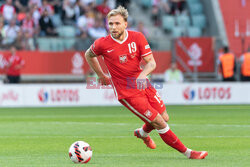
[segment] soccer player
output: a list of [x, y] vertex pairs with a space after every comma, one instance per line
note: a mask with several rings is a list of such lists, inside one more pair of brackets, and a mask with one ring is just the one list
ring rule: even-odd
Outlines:
[[[156, 129], [164, 142], [175, 149], [182, 153], [190, 159], [203, 159], [209, 154], [205, 151], [194, 151], [186, 147], [170, 129], [167, 123], [169, 119], [164, 103], [157, 92], [150, 84], [146, 78], [148, 74], [152, 72], [157, 67], [149, 45], [143, 34], [139, 32], [130, 31], [126, 30], [127, 25], [128, 11], [123, 7], [119, 6], [119, 7], [110, 11], [107, 16], [110, 35], [97, 39], [86, 52], [85, 56], [88, 63], [98, 76], [101, 84], [106, 85], [111, 84], [120, 103], [126, 107], [137, 116], [146, 123], [142, 127], [134, 131], [134, 135], [138, 138], [142, 139], [147, 146], [152, 149], [156, 148], [156, 145], [149, 135], [152, 130]], [[103, 57], [109, 73], [109, 77], [104, 73], [99, 64], [97, 57], [101, 55]], [[140, 69], [140, 63], [142, 59], [146, 62], [144, 69]]]

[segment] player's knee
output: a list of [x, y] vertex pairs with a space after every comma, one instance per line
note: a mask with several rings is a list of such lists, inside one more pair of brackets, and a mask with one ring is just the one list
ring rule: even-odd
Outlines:
[[166, 111], [161, 114], [164, 120], [167, 122], [169, 121], [169, 116]]
[[164, 118], [164, 119], [167, 123], [169, 120], [169, 115], [167, 114]]
[[162, 129], [166, 127], [166, 123], [164, 118], [163, 118], [159, 113], [151, 123], [152, 126], [156, 129]]

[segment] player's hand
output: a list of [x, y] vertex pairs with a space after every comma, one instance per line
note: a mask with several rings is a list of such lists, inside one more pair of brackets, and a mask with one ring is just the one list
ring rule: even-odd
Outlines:
[[101, 85], [110, 85], [111, 84], [110, 79], [110, 77], [106, 75], [102, 75], [104, 76], [99, 76], [98, 81]]
[[137, 77], [136, 81], [137, 87], [137, 89], [142, 90], [146, 89], [148, 84], [148, 82], [146, 76], [142, 74], [141, 74]]

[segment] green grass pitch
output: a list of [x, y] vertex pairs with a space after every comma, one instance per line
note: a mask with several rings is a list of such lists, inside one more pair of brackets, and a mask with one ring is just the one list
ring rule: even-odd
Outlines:
[[210, 166], [225, 167], [245, 167], [250, 166], [250, 106], [246, 105], [242, 106], [238, 105], [212, 106], [166, 106], [170, 117], [170, 127], [182, 141], [185, 145], [192, 149], [201, 150], [207, 150], [209, 154], [205, 160], [190, 160], [165, 144], [154, 130], [151, 134], [157, 145], [156, 150], [151, 150], [146, 147], [141, 140], [137, 139], [133, 136], [133, 130], [141, 126], [142, 122], [124, 107], [104, 107], [52, 108], [0, 108], [0, 167], [73, 167], [82, 166], [81, 164], [73, 164], [68, 156], [68, 150], [70, 145], [77, 140], [82, 140], [88, 142], [91, 146], [93, 150], [93, 156], [90, 162], [83, 166], [98, 167], [165, 167], [185, 167], [189, 166], [200, 167]]

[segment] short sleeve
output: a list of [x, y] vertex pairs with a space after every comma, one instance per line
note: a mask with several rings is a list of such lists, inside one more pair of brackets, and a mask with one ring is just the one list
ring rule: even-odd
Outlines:
[[102, 50], [101, 39], [103, 38], [100, 38], [96, 40], [95, 41], [91, 46], [90, 48], [93, 53], [98, 56], [101, 55], [102, 55]]
[[138, 41], [140, 54], [141, 57], [144, 57], [149, 55], [152, 54], [151, 48], [150, 47], [145, 37], [142, 33], [139, 33]]

